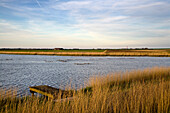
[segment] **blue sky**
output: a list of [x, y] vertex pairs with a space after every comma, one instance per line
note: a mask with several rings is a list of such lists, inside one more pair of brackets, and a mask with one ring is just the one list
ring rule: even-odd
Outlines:
[[74, 48], [76, 47], [81, 48], [122, 48], [127, 46], [130, 47], [170, 47], [170, 0], [0, 0], [0, 47], [33, 47], [37, 48], [42, 47], [47, 47], [51, 48], [55, 47]]

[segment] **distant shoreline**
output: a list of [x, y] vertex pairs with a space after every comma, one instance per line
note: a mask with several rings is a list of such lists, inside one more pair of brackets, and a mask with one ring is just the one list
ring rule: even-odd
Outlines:
[[157, 49], [151, 50], [153, 49], [145, 50], [124, 50], [118, 49], [114, 49], [112, 50], [74, 50], [76, 51], [72, 50], [49, 50], [51, 51], [40, 50], [36, 51], [38, 50], [0, 50], [0, 54], [10, 54], [27, 55], [48, 55], [65, 56], [142, 56], [159, 57], [170, 57], [170, 49]]

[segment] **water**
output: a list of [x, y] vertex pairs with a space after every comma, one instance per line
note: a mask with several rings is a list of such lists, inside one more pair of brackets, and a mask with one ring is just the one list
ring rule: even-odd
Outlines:
[[118, 71], [122, 71], [138, 69], [143, 69], [148, 67], [163, 66], [170, 66], [170, 58], [168, 57], [88, 57], [66, 56], [48, 56], [20, 55], [5, 55], [1, 54], [0, 57], [0, 87], [3, 88], [9, 88], [14, 87], [19, 89], [20, 93], [28, 92], [28, 87], [30, 86], [43, 85], [47, 85], [52, 86], [58, 88], [64, 89], [66, 85], [71, 82], [72, 87], [79, 88], [84, 85], [84, 83], [88, 81], [89, 77], [96, 75], [101, 76], [109, 73], [113, 73]]

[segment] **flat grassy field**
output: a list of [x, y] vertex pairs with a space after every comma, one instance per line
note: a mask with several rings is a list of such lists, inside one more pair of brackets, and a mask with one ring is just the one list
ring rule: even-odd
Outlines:
[[37, 50], [39, 49], [19, 49], [21, 50], [17, 49], [12, 49], [14, 50], [10, 49], [9, 50], [5, 49], [7, 50], [3, 49], [5, 50], [0, 50], [1, 51], [15, 52], [103, 52], [106, 50], [102, 50], [88, 49], [82, 49], [76, 50], [72, 49], [58, 50], [53, 50], [41, 49]]
[[169, 113], [170, 109], [170, 67], [156, 67], [154, 68], [150, 68], [142, 70], [135, 70], [130, 72], [126, 72], [122, 73], [122, 72], [104, 76], [100, 77], [95, 77], [91, 78], [89, 83], [89, 87], [76, 91], [72, 90], [74, 97], [70, 100], [64, 99], [62, 101], [60, 95], [57, 100], [45, 99], [42, 97], [30, 97], [32, 96], [21, 97], [9, 96], [12, 92], [2, 89], [0, 92], [0, 112], [3, 113]]
[[49, 55], [72, 56], [146, 56], [163, 57], [170, 57], [170, 49], [142, 49], [138, 50], [132, 49], [112, 49], [102, 50], [88, 49], [72, 50], [38, 50], [28, 49], [26, 50], [0, 50], [0, 54], [16, 54], [33, 55]]

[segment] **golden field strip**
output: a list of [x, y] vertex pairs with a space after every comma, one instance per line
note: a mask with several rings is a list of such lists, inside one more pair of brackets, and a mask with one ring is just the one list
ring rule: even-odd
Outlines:
[[96, 50], [92, 51], [94, 50], [87, 51], [89, 50], [85, 51], [77, 50], [78, 51], [66, 50], [59, 51], [61, 50], [45, 51], [40, 51], [42, 50], [37, 51], [31, 50], [33, 51], [27, 51], [29, 50], [25, 51], [19, 50], [13, 51], [7, 50], [9, 51], [5, 50], [0, 50], [0, 54], [12, 54], [29, 55], [50, 55], [67, 56], [147, 56], [164, 57], [170, 57], [170, 49], [154, 49], [148, 50], [150, 49], [146, 50], [129, 50], [131, 49], [127, 50], [115, 49], [111, 49], [109, 50], [100, 50], [99, 52]]
[[129, 72], [123, 72], [115, 73], [111, 75], [107, 75], [100, 77], [95, 77], [91, 78], [89, 83], [89, 87], [77, 91], [69, 90], [74, 92], [73, 95], [77, 98], [73, 98], [70, 100], [64, 99], [66, 100], [58, 101], [62, 98], [59, 96], [57, 101], [49, 100], [45, 99], [41, 97], [33, 97], [29, 96], [23, 97], [8, 96], [8, 93], [10, 96], [10, 92], [6, 93], [5, 94], [6, 90], [0, 90], [0, 112], [3, 113], [169, 113], [170, 109], [170, 67], [156, 67], [152, 68], [148, 68], [143, 70], [136, 70]]

